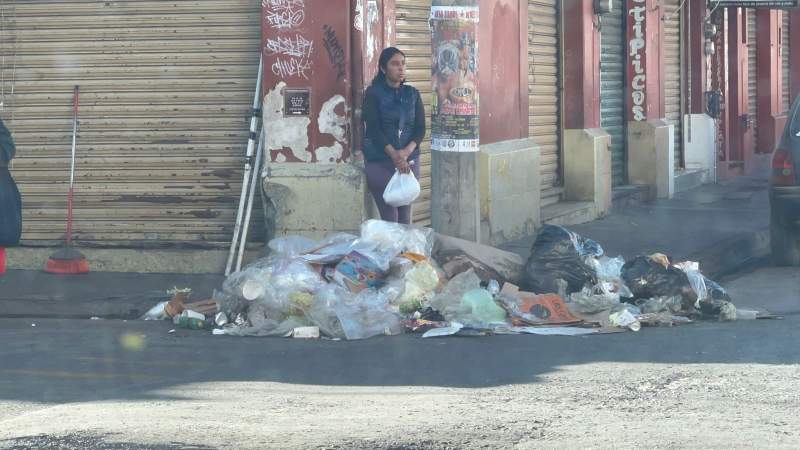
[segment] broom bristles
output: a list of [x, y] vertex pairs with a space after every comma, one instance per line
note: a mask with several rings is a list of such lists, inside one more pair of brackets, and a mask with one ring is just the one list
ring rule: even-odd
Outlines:
[[79, 252], [71, 248], [64, 248], [52, 255], [47, 261], [44, 270], [45, 272], [57, 274], [81, 274], [89, 272], [89, 267], [88, 260]]

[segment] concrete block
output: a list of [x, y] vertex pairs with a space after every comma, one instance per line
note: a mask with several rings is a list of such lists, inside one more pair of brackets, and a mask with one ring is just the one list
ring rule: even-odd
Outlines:
[[565, 197], [567, 201], [592, 202], [597, 215], [604, 216], [610, 211], [612, 204], [612, 174], [611, 164], [612, 156], [610, 144], [611, 136], [602, 129], [572, 129], [564, 131], [564, 175]]
[[685, 168], [689, 172], [699, 171], [703, 172], [703, 183], [713, 182], [716, 178], [716, 167], [717, 131], [716, 120], [705, 114], [691, 114], [684, 117], [683, 131]]
[[480, 242], [489, 245], [496, 245], [532, 234], [540, 222], [540, 175], [539, 148], [529, 139], [520, 139], [485, 145], [481, 149], [479, 156], [479, 196], [481, 225]]
[[277, 236], [297, 234], [313, 238], [320, 238], [333, 232], [341, 232], [358, 233], [361, 223], [369, 217], [366, 180], [361, 167], [346, 163], [335, 164], [271, 163], [265, 169], [262, 175], [263, 194], [267, 202], [266, 215], [268, 239]]
[[646, 185], [655, 190], [656, 198], [671, 199], [675, 192], [674, 169], [674, 124], [664, 119], [655, 119], [641, 122], [633, 121], [628, 123], [628, 173], [630, 183]]

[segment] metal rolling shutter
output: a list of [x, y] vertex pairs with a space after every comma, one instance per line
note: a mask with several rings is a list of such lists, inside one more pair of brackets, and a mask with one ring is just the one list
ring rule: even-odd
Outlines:
[[[396, 17], [397, 47], [406, 54], [407, 74], [407, 82], [418, 89], [425, 105], [426, 115], [426, 126], [430, 134], [430, 120], [432, 89], [431, 76], [431, 37], [428, 22], [432, 0], [396, 0]], [[419, 198], [413, 207], [413, 223], [430, 226], [431, 172], [430, 139], [427, 135], [421, 147], [420, 183], [422, 190]]]
[[[752, 130], [753, 142], [754, 149], [757, 145], [758, 140], [757, 137], [758, 133], [757, 118], [757, 67], [756, 58], [757, 44], [756, 9], [746, 9], [747, 21], [747, 34], [748, 56], [748, 114], [750, 121], [750, 130]], [[745, 155], [739, 155], [740, 160]]]
[[601, 61], [600, 65], [601, 93], [600, 97], [601, 107], [601, 127], [611, 135], [612, 159], [612, 179], [615, 186], [624, 184], [626, 180], [625, 91], [625, 48], [624, 7], [623, 0], [613, 0], [612, 13], [602, 16], [601, 41]]
[[529, 134], [539, 146], [541, 151], [541, 168], [542, 206], [559, 201], [561, 192], [560, 145], [560, 86], [559, 82], [560, 66], [560, 47], [559, 28], [560, 18], [557, 0], [529, 0], [528, 18], [529, 88]]
[[665, 0], [663, 14], [664, 26], [663, 30], [664, 36], [665, 108], [665, 115], [674, 125], [675, 129], [674, 144], [675, 149], [674, 156], [675, 169], [681, 169], [683, 164], [682, 145], [682, 73], [681, 40], [681, 19], [682, 15], [680, 9], [682, 0]]
[[781, 55], [782, 61], [782, 111], [788, 113], [791, 107], [790, 90], [790, 12], [785, 10], [782, 13]]
[[[2, 113], [20, 147], [12, 169], [24, 196], [24, 242], [30, 245], [49, 245], [63, 236], [71, 138], [71, 106], [73, 85], [81, 85], [80, 112], [76, 173], [75, 236], [81, 243], [138, 247], [178, 244], [217, 246], [227, 244], [231, 238], [242, 175], [243, 157], [259, 55], [261, 1], [252, 0], [132, 1], [71, 1], [21, 0], [3, 2], [6, 25], [1, 51], [5, 58], [4, 81], [13, 78], [15, 91]], [[264, 235], [259, 213], [255, 211], [251, 236], [258, 241]]]

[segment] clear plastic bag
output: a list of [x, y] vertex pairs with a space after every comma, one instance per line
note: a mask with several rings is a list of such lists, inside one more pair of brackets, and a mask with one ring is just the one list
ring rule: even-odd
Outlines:
[[421, 189], [419, 182], [412, 172], [404, 174], [396, 171], [387, 184], [383, 194], [383, 201], [389, 205], [396, 207], [400, 207], [410, 205], [420, 195]]
[[611, 292], [608, 288], [607, 283], [600, 283], [591, 288], [585, 287], [579, 292], [570, 295], [571, 302], [570, 309], [578, 313], [592, 314], [610, 310], [620, 303], [620, 297], [618, 293]]
[[594, 258], [592, 265], [596, 271], [598, 279], [603, 280], [612, 280], [621, 278], [622, 267], [624, 266], [625, 260], [620, 256], [614, 258], [610, 258], [606, 256], [603, 256], [598, 258]]
[[402, 284], [402, 293], [395, 299], [389, 298], [390, 302], [398, 306], [401, 313], [408, 314], [427, 306], [434, 295], [435, 291], [439, 284], [440, 280], [438, 271], [429, 262], [421, 262], [414, 265], [414, 267], [405, 273]]
[[674, 313], [682, 312], [682, 305], [683, 301], [681, 296], [674, 296], [670, 297], [657, 297], [636, 301], [643, 314], [652, 314], [665, 312]]
[[365, 339], [380, 335], [396, 335], [404, 332], [400, 316], [390, 309], [386, 297], [376, 290], [368, 289], [361, 292], [351, 299], [344, 297], [333, 306], [345, 336], [349, 340]]
[[430, 257], [434, 243], [434, 233], [432, 229], [412, 226], [378, 220], [367, 220], [361, 227], [361, 237], [355, 246], [362, 245], [366, 247], [376, 247], [384, 253], [393, 253], [392, 257], [404, 252], [410, 252]]
[[334, 338], [342, 338], [350, 340], [365, 339], [379, 335], [393, 335], [403, 333], [403, 328], [400, 316], [391, 310], [385, 294], [371, 289], [365, 290], [356, 295], [338, 285], [332, 284], [324, 287], [316, 293], [312, 307], [306, 313], [306, 317], [327, 336]]
[[494, 323], [506, 321], [506, 312], [495, 303], [490, 293], [480, 287], [480, 279], [472, 269], [452, 278], [442, 291], [431, 300], [431, 306], [442, 314], [447, 321], [463, 323], [466, 327], [483, 329], [488, 328]]
[[437, 294], [430, 302], [432, 307], [443, 315], [446, 320], [456, 320], [453, 318], [463, 314], [469, 313], [469, 310], [463, 307], [462, 300], [465, 293], [474, 289], [479, 289], [481, 281], [472, 269], [457, 275], [450, 280], [444, 288], [441, 293]]
[[282, 256], [291, 257], [295, 256], [313, 249], [319, 246], [318, 242], [308, 238], [301, 236], [290, 235], [276, 238], [269, 241], [268, 246], [271, 251]]

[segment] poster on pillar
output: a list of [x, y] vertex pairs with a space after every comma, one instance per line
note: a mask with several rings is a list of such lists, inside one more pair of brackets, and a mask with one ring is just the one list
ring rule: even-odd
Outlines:
[[479, 152], [479, 103], [478, 80], [478, 36], [479, 14], [478, 0], [433, 0], [430, 17], [430, 25], [432, 49], [432, 84], [433, 90], [431, 128], [431, 150], [459, 152]]
[[343, 2], [326, 0], [262, 0], [262, 8], [263, 106], [263, 124], [265, 132], [265, 147], [268, 162], [276, 162], [334, 164], [350, 160], [351, 71], [350, 9], [343, 6]]

